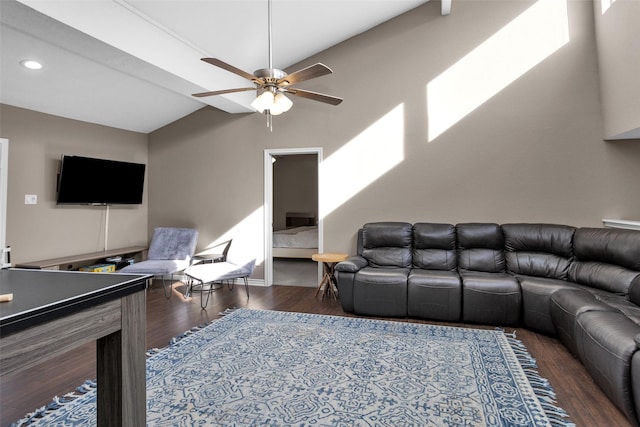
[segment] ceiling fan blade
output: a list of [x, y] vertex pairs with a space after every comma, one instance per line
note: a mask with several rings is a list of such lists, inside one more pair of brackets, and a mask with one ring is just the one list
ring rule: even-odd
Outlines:
[[294, 84], [303, 81], [319, 77], [325, 75], [330, 74], [333, 72], [330, 68], [320, 62], [300, 70], [294, 72], [282, 78], [277, 81], [278, 86], [286, 86]]
[[252, 81], [260, 80], [255, 76], [220, 60], [216, 58], [201, 58], [201, 60], [210, 64], [218, 67], [238, 75]]
[[334, 105], [340, 104], [343, 100], [342, 98], [315, 92], [293, 88], [290, 87], [286, 89], [286, 92], [291, 94], [297, 96]]
[[247, 91], [256, 90], [258, 89], [255, 87], [247, 87], [245, 88], [239, 88], [222, 90], [206, 92], [192, 94], [192, 96], [197, 97], [204, 97], [223, 94], [230, 93]]

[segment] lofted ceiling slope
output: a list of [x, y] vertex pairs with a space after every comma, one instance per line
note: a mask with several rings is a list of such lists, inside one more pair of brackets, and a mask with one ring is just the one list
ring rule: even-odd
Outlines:
[[[6, 104], [69, 118], [138, 132], [149, 133], [208, 104], [229, 113], [250, 113], [254, 91], [195, 99], [191, 93], [247, 86], [247, 80], [199, 60], [203, 57], [216, 57], [250, 73], [268, 66], [268, 0], [102, 0], [84, 1], [62, 0], [0, 0], [0, 102]], [[429, 0], [272, 0], [273, 66], [284, 69], [343, 41], [423, 4]], [[29, 70], [19, 65], [23, 59], [34, 59], [44, 63], [41, 70]], [[442, 14], [450, 13], [450, 0], [442, 0]]]

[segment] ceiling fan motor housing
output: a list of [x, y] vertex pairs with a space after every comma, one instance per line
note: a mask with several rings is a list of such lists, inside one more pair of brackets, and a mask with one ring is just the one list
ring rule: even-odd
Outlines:
[[256, 77], [264, 79], [265, 82], [269, 84], [276, 84], [278, 80], [279, 80], [287, 76], [286, 72], [282, 70], [273, 68], [264, 68], [255, 71], [254, 74]]

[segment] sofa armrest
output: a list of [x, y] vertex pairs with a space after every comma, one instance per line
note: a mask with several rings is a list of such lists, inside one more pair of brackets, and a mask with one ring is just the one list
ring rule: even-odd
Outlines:
[[335, 267], [336, 271], [345, 272], [355, 273], [368, 265], [367, 261], [364, 257], [356, 255], [357, 256], [353, 256], [346, 260], [338, 263]]
[[356, 274], [364, 267], [368, 266], [367, 260], [361, 256], [352, 256], [346, 260], [338, 263], [335, 267], [336, 273], [336, 280], [341, 302], [345, 312], [354, 313], [354, 309], [353, 288]]

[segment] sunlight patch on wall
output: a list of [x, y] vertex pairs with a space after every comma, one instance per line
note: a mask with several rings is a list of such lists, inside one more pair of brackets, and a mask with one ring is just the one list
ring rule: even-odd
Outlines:
[[601, 12], [603, 16], [609, 9], [616, 1], [617, 0], [601, 0]]
[[319, 214], [322, 219], [328, 215], [404, 160], [404, 105], [400, 104], [386, 114], [322, 162], [319, 167], [320, 193]]
[[199, 252], [196, 256], [204, 254], [221, 253], [224, 247], [229, 240], [233, 238], [232, 245], [240, 246], [243, 252], [242, 257], [251, 255], [251, 258], [256, 257], [256, 265], [263, 264], [264, 260], [263, 242], [264, 230], [264, 207], [261, 206], [228, 230], [205, 247], [203, 251]]
[[481, 105], [553, 53], [569, 41], [568, 17], [566, 0], [540, 0], [460, 60], [426, 85], [426, 92], [429, 124], [428, 141], [431, 142]]

